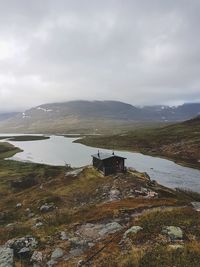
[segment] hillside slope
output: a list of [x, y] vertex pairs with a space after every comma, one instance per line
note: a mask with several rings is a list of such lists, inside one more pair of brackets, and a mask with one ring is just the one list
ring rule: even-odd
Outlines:
[[200, 167], [200, 116], [181, 123], [173, 124], [168, 126], [150, 129], [140, 129], [124, 134], [114, 135], [110, 136], [94, 137], [85, 137], [84, 139], [76, 141], [87, 145], [101, 147], [115, 149], [123, 149], [133, 151], [139, 151], [146, 154], [158, 155], [174, 159], [178, 161], [184, 161], [193, 165]]
[[28, 110], [0, 123], [0, 132], [16, 132], [37, 133], [73, 133], [77, 132], [88, 133], [94, 133], [115, 132], [119, 132], [125, 129], [129, 129], [139, 125], [159, 123], [165, 123], [177, 121], [182, 121], [193, 117], [200, 113], [200, 104], [186, 104], [178, 107], [160, 106], [135, 107], [129, 104], [117, 101], [71, 101], [69, 102], [45, 104]]
[[19, 112], [11, 112], [7, 113], [0, 113], [0, 121], [4, 121], [11, 118], [16, 116], [18, 113]]
[[[67, 170], [63, 167], [0, 160], [0, 193], [1, 197], [0, 208], [0, 266], [46, 266], [69, 267], [82, 266], [109, 267], [114, 266], [119, 267], [136, 266], [134, 267], [177, 266], [197, 267], [200, 259], [200, 237], [198, 229], [200, 221], [200, 214], [191, 207], [191, 202], [200, 200], [199, 194], [171, 190], [158, 184], [154, 181], [150, 181], [148, 175], [129, 169], [125, 174], [121, 174], [104, 177], [101, 173], [91, 167]], [[8, 253], [12, 248], [14, 254]]]

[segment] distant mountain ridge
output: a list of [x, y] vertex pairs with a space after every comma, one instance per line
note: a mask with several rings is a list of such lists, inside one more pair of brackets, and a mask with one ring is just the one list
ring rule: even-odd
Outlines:
[[56, 132], [54, 133], [63, 132], [76, 131], [80, 130], [87, 131], [87, 129], [91, 129], [95, 130], [101, 128], [112, 127], [112, 124], [116, 126], [119, 125], [124, 125], [137, 123], [172, 122], [182, 121], [190, 119], [200, 114], [200, 103], [195, 103], [185, 104], [175, 107], [161, 105], [138, 107], [118, 101], [86, 101], [81, 100], [77, 101], [71, 101], [67, 102], [46, 104], [35, 107], [0, 122], [0, 131], [3, 132]]
[[10, 112], [6, 113], [0, 113], [0, 121], [3, 121], [15, 116], [20, 113], [18, 112]]

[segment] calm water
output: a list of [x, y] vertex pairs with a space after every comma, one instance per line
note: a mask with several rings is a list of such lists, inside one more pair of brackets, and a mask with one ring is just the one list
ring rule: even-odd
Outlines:
[[[60, 136], [51, 136], [50, 139], [37, 141], [15, 142], [9, 142], [25, 151], [15, 155], [12, 159], [23, 161], [28, 161], [53, 165], [58, 165], [71, 164], [72, 167], [79, 167], [91, 164], [92, 160], [91, 155], [98, 152], [96, 151], [99, 149], [86, 146], [73, 142], [77, 138], [67, 138]], [[115, 153], [126, 158], [126, 166], [134, 168], [139, 171], [146, 172], [150, 175], [151, 179], [154, 179], [166, 186], [173, 188], [177, 187], [190, 189], [194, 191], [200, 192], [200, 171], [175, 164], [174, 162], [156, 157], [147, 156], [137, 153], [120, 151]], [[100, 149], [101, 152], [111, 152], [108, 150]]]

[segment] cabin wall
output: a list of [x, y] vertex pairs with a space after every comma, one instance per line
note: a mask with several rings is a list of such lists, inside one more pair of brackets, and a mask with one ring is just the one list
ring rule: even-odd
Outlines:
[[102, 160], [95, 158], [93, 158], [93, 166], [100, 170], [105, 174], [103, 175], [108, 175], [113, 174], [119, 172], [123, 172], [124, 170], [124, 159], [119, 157], [111, 157], [113, 158], [109, 158]]
[[95, 158], [93, 158], [93, 166], [98, 169], [104, 172], [104, 165], [102, 160]]

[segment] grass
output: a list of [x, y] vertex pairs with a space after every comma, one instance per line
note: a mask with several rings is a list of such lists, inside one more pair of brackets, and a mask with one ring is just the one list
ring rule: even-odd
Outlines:
[[130, 214], [135, 212], [139, 212], [145, 209], [162, 206], [176, 206], [178, 202], [174, 199], [125, 199], [123, 200], [113, 202], [100, 204], [98, 205], [90, 205], [80, 209], [75, 215], [74, 213], [74, 219], [75, 217], [77, 221], [88, 222], [94, 222], [104, 220], [112, 220], [121, 215], [123, 217], [123, 213]]
[[18, 148], [14, 146], [13, 145], [6, 142], [0, 142], [0, 160], [6, 158], [12, 157], [13, 156], [17, 153], [23, 151]]
[[35, 141], [48, 139], [50, 138], [49, 136], [39, 135], [40, 136], [34, 135], [22, 135], [20, 136], [0, 136], [0, 140], [5, 139], [9, 139], [9, 141]]
[[192, 120], [187, 122], [167, 126], [155, 128], [151, 128], [139, 129], [133, 131], [129, 131], [123, 134], [108, 135], [100, 136], [87, 136], [81, 139], [74, 141], [76, 142], [91, 146], [111, 149], [133, 151], [141, 152], [147, 154], [166, 157], [177, 161], [184, 162], [188, 164], [192, 167], [200, 167], [200, 163], [198, 161], [200, 158], [200, 120], [198, 117], [196, 120]]
[[9, 240], [10, 239], [24, 236], [29, 235], [30, 235], [32, 231], [31, 231], [30, 227], [25, 226], [21, 225], [16, 225], [12, 227], [6, 227], [8, 228], [2, 227], [0, 227], [0, 243], [1, 245], [5, 243], [5, 241]]
[[196, 242], [192, 242], [194, 243], [186, 244], [186, 246], [182, 249], [170, 250], [169, 248], [165, 246], [157, 245], [155, 246], [144, 255], [141, 260], [138, 267], [169, 267], [173, 266], [180, 267], [194, 267], [199, 266], [200, 258], [200, 244]]
[[[102, 195], [109, 192], [113, 185], [122, 190], [139, 187], [148, 187], [148, 180], [144, 175], [137, 172], [128, 172], [122, 175], [104, 177], [96, 169], [89, 167], [85, 168], [75, 177], [65, 176], [66, 168], [32, 163], [26, 163], [14, 161], [0, 160], [0, 212], [5, 212], [5, 218], [0, 227], [0, 244], [4, 244], [8, 239], [30, 235], [38, 237], [42, 243], [43, 249], [48, 251], [49, 256], [55, 247], [63, 247], [66, 252], [70, 249], [70, 245], [65, 241], [60, 240], [60, 232], [64, 231], [71, 236], [76, 236], [77, 227], [85, 223], [106, 223], [118, 220], [124, 227], [117, 240], [113, 242], [92, 261], [92, 266], [105, 267], [107, 266], [126, 267], [134, 266], [135, 267], [157, 266], [162, 266], [166, 267], [177, 266], [193, 267], [199, 258], [200, 248], [199, 241], [200, 243], [200, 214], [190, 207], [184, 208], [178, 208], [179, 205], [186, 205], [195, 200], [199, 200], [199, 194], [182, 190], [174, 191], [158, 185], [154, 186], [152, 189], [159, 192], [159, 197], [155, 199], [133, 198], [127, 198], [111, 202], [106, 202]], [[159, 240], [162, 226], [171, 225], [180, 226], [184, 232], [184, 247], [182, 251], [174, 251], [169, 248], [169, 243], [163, 243]], [[126, 228], [133, 225], [141, 225], [144, 229], [135, 236], [130, 236], [129, 248], [118, 245]], [[34, 177], [38, 183], [25, 189], [19, 190], [12, 189], [12, 182], [24, 178]], [[41, 204], [53, 202], [57, 208], [47, 213], [42, 213], [40, 210]], [[110, 240], [110, 236], [95, 245], [88, 254], [92, 254], [106, 242]], [[38, 218], [44, 225], [40, 228], [33, 228], [36, 222], [34, 218]], [[27, 208], [36, 215], [32, 218], [27, 217]], [[22, 203], [22, 208], [16, 208], [16, 203]], [[16, 223], [11, 227], [5, 227], [9, 223]], [[130, 220], [127, 224], [124, 218], [128, 216]], [[70, 266], [67, 261], [60, 266]], [[136, 218], [131, 216], [137, 214]], [[192, 261], [192, 254], [195, 259]]]

